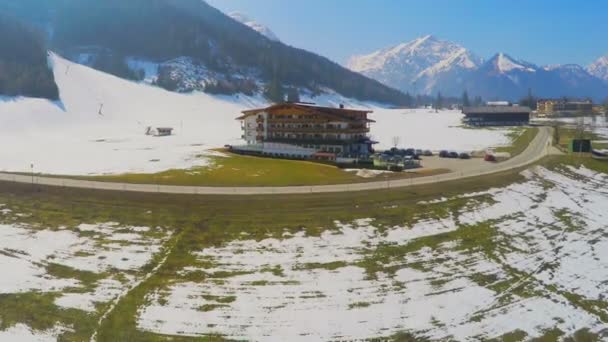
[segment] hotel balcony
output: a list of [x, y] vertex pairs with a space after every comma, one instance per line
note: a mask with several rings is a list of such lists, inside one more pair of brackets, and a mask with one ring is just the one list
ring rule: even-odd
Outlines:
[[297, 128], [275, 127], [269, 127], [268, 130], [270, 132], [309, 133], [335, 133], [339, 134], [341, 133], [345, 134], [354, 133], [369, 133], [371, 129], [367, 127], [347, 128], [323, 128], [305, 127]]

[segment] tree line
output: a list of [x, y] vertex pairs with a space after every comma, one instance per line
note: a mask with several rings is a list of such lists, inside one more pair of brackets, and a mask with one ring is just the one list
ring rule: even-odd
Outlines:
[[[59, 1], [53, 44], [61, 49], [67, 49], [79, 46], [97, 46], [107, 48], [118, 56], [137, 56], [162, 61], [182, 56], [195, 58], [211, 70], [229, 75], [237, 68], [248, 68], [259, 70], [260, 76], [266, 83], [278, 82], [283, 86], [294, 86], [311, 90], [321, 87], [331, 88], [347, 97], [403, 105], [407, 104], [408, 98], [405, 94], [343, 67], [321, 56], [268, 39], [257, 32], [227, 16], [200, 0], [103, 0], [81, 0], [77, 1]], [[227, 91], [242, 87], [250, 88], [250, 83], [240, 83], [233, 80], [210, 85], [209, 92]], [[170, 80], [164, 79], [159, 83], [174, 86]], [[114, 63], [113, 68], [119, 69], [123, 66]]]
[[8, 96], [24, 96], [46, 98], [56, 100], [59, 96], [59, 92], [54, 80], [54, 75], [48, 66], [47, 57], [47, 51], [44, 38], [41, 33], [9, 16], [0, 14], [0, 94]]

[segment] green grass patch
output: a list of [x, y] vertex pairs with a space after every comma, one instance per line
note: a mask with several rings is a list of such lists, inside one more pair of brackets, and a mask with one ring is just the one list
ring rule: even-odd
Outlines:
[[349, 304], [349, 310], [360, 308], [365, 308], [370, 306], [372, 304], [368, 302], [357, 302]]
[[504, 152], [508, 153], [513, 157], [518, 155], [522, 153], [532, 142], [538, 133], [539, 129], [536, 127], [524, 127], [511, 130], [509, 136], [511, 139], [511, 144], [508, 146], [504, 146], [496, 148], [496, 152]]
[[[452, 198], [465, 192], [474, 192], [508, 185], [525, 179], [519, 174], [519, 170], [455, 181], [391, 190], [382, 190], [348, 193], [267, 196], [201, 196], [112, 192], [44, 187], [34, 188], [26, 185], [2, 183], [0, 189], [0, 201], [15, 212], [28, 214], [21, 222], [43, 228], [75, 227], [82, 223], [105, 222], [113, 221], [123, 225], [158, 227], [174, 232], [173, 237], [165, 245], [167, 260], [151, 277], [134, 289], [120, 301], [99, 328], [99, 341], [160, 341], [219, 340], [219, 336], [206, 336], [198, 338], [172, 337], [139, 331], [137, 325], [138, 311], [148, 303], [152, 293], [163, 293], [172, 285], [183, 280], [221, 282], [226, 277], [238, 275], [234, 273], [208, 274], [201, 272], [183, 272], [184, 268], [191, 266], [213, 267], [212, 262], [199, 259], [195, 252], [207, 247], [220, 247], [231, 241], [243, 239], [261, 240], [271, 237], [282, 238], [285, 232], [297, 233], [303, 231], [309, 236], [317, 236], [327, 229], [335, 229], [334, 221], [351, 222], [356, 219], [375, 218], [374, 225], [389, 227], [413, 223], [424, 218], [443, 218], [463, 210], [476, 201], [483, 203], [491, 199], [482, 196], [474, 199], [454, 199], [440, 204], [421, 204], [417, 203], [443, 197]], [[501, 251], [503, 242], [490, 221], [476, 226], [464, 226], [455, 231], [417, 239], [403, 246], [389, 244], [371, 248], [359, 264], [372, 276], [379, 271], [386, 272], [387, 263], [402, 260], [407, 253], [415, 253], [423, 247], [438, 248], [441, 243], [457, 241], [456, 249], [466, 253], [480, 252], [490, 256]], [[38, 329], [61, 324], [78, 327], [71, 340], [88, 340], [96, 327], [98, 317], [78, 310], [63, 310], [52, 304], [57, 294], [26, 294], [0, 296], [0, 318], [3, 324], [15, 324], [21, 322]], [[564, 164], [583, 165], [592, 169], [600, 169], [605, 166], [591, 159], [579, 159], [576, 163], [567, 157], [551, 157], [539, 163], [549, 167], [560, 167]], [[96, 276], [53, 265], [51, 271], [56, 276], [78, 279], [87, 284], [94, 284]], [[334, 269], [346, 265], [339, 263], [303, 264], [304, 268]], [[478, 275], [474, 276], [482, 284], [493, 284], [498, 281], [489, 275]], [[143, 271], [151, 271], [162, 259], [159, 254]], [[227, 297], [212, 301], [214, 305], [229, 305]], [[517, 275], [499, 285], [507, 287], [521, 277]], [[269, 268], [263, 271], [278, 275], [283, 273], [283, 269]], [[580, 298], [572, 298], [580, 305], [597, 305], [597, 303], [586, 303]], [[272, 284], [266, 281], [261, 281], [249, 286], [262, 286]]]
[[57, 307], [53, 301], [60, 295], [56, 293], [41, 293], [29, 292], [18, 294], [0, 294], [0, 330], [5, 330], [19, 323], [24, 324], [36, 331], [45, 331], [51, 329], [60, 324], [70, 327], [75, 331], [67, 331], [60, 335], [59, 341], [85, 341], [89, 339], [96, 325], [96, 315], [91, 314], [75, 309], [65, 309]]
[[349, 172], [332, 165], [307, 161], [266, 158], [226, 153], [226, 157], [215, 156], [207, 157], [210, 161], [210, 165], [183, 170], [179, 169], [170, 170], [154, 174], [129, 174], [74, 178], [101, 181], [146, 184], [206, 186], [295, 186], [341, 184], [365, 182], [377, 180], [387, 180], [434, 175], [447, 172], [447, 170], [428, 170], [410, 173], [391, 173], [372, 178], [364, 178], [357, 176], [355, 172]]

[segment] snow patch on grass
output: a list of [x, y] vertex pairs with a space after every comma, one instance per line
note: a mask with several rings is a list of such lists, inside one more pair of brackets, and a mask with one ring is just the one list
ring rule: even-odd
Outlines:
[[[608, 280], [608, 236], [605, 232], [608, 222], [606, 210], [608, 178], [586, 169], [569, 168], [558, 172], [540, 168], [529, 169], [525, 182], [482, 192], [425, 202], [421, 205], [440, 208], [452, 200], [466, 201], [461, 209], [435, 219], [426, 218], [405, 227], [383, 227], [371, 219], [359, 220], [350, 224], [336, 223], [337, 230], [327, 230], [319, 236], [308, 236], [303, 232], [262, 240], [236, 240], [220, 246], [202, 250], [195, 255], [204, 266], [185, 267], [180, 274], [185, 278], [149, 295], [146, 306], [139, 310], [138, 329], [162, 334], [195, 336], [218, 334], [232, 339], [281, 340], [348, 340], [390, 336], [400, 332], [409, 332], [434, 339], [472, 340], [494, 338], [520, 329], [532, 337], [541, 336], [547, 329], [558, 328], [568, 335], [587, 327], [594, 333], [606, 328]], [[195, 273], [205, 274], [200, 282], [185, 280]], [[491, 200], [478, 200], [489, 196]]]

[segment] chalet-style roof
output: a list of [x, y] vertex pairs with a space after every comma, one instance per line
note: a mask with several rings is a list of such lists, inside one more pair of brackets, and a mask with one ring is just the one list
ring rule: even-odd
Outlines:
[[530, 114], [532, 110], [528, 107], [524, 106], [483, 106], [479, 107], [464, 107], [462, 112], [466, 115], [471, 114], [493, 114], [497, 115], [506, 114]]
[[[275, 104], [268, 107], [248, 110], [242, 111], [243, 115], [237, 118], [237, 120], [242, 120], [249, 116], [264, 112], [271, 113], [276, 110], [295, 109], [314, 114], [319, 114], [327, 116], [331, 118], [342, 120], [351, 121], [354, 119], [348, 115], [355, 113], [362, 114], [360, 113], [367, 114], [374, 112], [370, 110], [351, 109], [319, 106], [313, 104], [303, 103], [291, 103], [287, 102], [285, 103]], [[373, 120], [367, 119], [368, 122], [374, 122]]]

